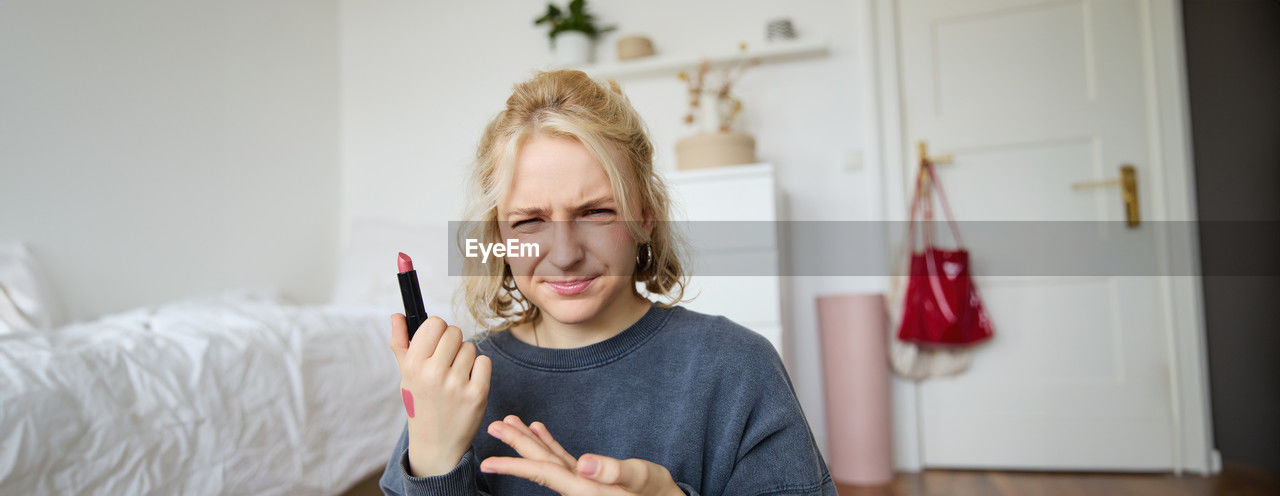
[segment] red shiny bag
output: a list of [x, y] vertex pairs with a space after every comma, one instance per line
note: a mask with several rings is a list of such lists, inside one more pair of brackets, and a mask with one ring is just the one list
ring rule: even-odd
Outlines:
[[[908, 249], [911, 253], [908, 284], [903, 298], [904, 304], [898, 339], [915, 343], [922, 346], [948, 346], [973, 344], [990, 338], [993, 334], [993, 327], [970, 275], [969, 252], [965, 249], [931, 161], [923, 160], [918, 174], [908, 223], [909, 235]], [[917, 206], [924, 204], [924, 221], [932, 221], [932, 187], [936, 188], [957, 243], [955, 251], [934, 247], [931, 222], [922, 227], [924, 234], [924, 252], [915, 253], [915, 230]]]

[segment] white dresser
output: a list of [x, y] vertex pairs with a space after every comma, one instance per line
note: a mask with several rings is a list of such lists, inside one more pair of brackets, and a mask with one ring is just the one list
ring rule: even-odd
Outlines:
[[[784, 278], [778, 276], [782, 259], [779, 240], [781, 193], [776, 185], [773, 166], [769, 164], [753, 164], [686, 171], [673, 171], [666, 174], [675, 206], [673, 220], [694, 222], [688, 224], [678, 223], [684, 231], [695, 231], [690, 237], [691, 259], [686, 267], [691, 271], [690, 285], [685, 294], [696, 298], [682, 305], [699, 312], [722, 315], [765, 336], [783, 357], [783, 303], [785, 296]], [[698, 266], [707, 268], [700, 275]], [[735, 225], [729, 223], [751, 221]]]

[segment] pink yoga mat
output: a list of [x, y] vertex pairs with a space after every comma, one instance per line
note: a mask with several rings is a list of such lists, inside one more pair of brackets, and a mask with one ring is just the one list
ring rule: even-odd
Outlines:
[[889, 483], [893, 475], [891, 445], [890, 392], [890, 370], [887, 355], [887, 334], [884, 296], [878, 292], [818, 297], [817, 302], [823, 365], [828, 447], [828, 464], [832, 477], [839, 482], [857, 485], [876, 485]]

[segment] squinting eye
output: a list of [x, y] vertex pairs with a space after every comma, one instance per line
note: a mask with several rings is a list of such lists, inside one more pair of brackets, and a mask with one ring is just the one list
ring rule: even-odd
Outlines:
[[510, 227], [514, 228], [534, 222], [540, 220], [535, 218], [533, 219], [528, 219], [516, 222]]
[[592, 209], [588, 211], [588, 215], [605, 214], [612, 214], [614, 210], [608, 209]]

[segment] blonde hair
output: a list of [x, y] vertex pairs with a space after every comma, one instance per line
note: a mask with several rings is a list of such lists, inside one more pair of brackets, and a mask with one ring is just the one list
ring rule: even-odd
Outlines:
[[[643, 283], [646, 292], [668, 298], [654, 303], [668, 307], [683, 301], [687, 280], [681, 261], [686, 251], [683, 239], [670, 227], [670, 200], [665, 182], [654, 171], [652, 145], [643, 122], [615, 80], [608, 80], [607, 86], [578, 70], [537, 71], [531, 79], [515, 85], [504, 109], [488, 123], [478, 145], [469, 185], [468, 203], [456, 240], [475, 239], [482, 243], [499, 242], [497, 208], [503, 196], [510, 190], [517, 150], [529, 138], [539, 134], [577, 139], [606, 171], [623, 219], [643, 219], [646, 215], [654, 224], [648, 237], [636, 222], [626, 222], [633, 238], [649, 244], [652, 257], [632, 275], [633, 283]], [[541, 316], [539, 309], [518, 293], [508, 265], [484, 264], [474, 258], [462, 257], [463, 281], [456, 295], [477, 324], [497, 331], [526, 322], [536, 322]], [[637, 202], [641, 210], [638, 215], [630, 210]]]

